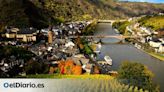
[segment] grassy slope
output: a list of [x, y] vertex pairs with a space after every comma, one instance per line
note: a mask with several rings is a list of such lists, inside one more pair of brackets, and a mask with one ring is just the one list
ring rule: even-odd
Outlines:
[[58, 88], [62, 87], [62, 88], [66, 86], [67, 90], [63, 89], [68, 92], [68, 91], [71, 92], [76, 92], [78, 89], [78, 92], [81, 92], [85, 90], [85, 92], [149, 92], [147, 91], [143, 91], [141, 88], [140, 90], [136, 87], [126, 85], [122, 84], [119, 82], [118, 81], [118, 80], [113, 77], [109, 75], [66, 75], [50, 74], [52, 75], [46, 74], [44, 74], [40, 75], [29, 75], [26, 77], [31, 78], [48, 78], [63, 79], [59, 81], [62, 81], [62, 86], [59, 82], [58, 84]]
[[89, 79], [87, 78], [92, 79], [114, 79], [114, 77], [107, 75], [90, 75], [86, 74], [82, 75], [67, 75], [53, 74], [41, 74], [37, 75], [29, 75], [25, 77], [32, 78], [58, 78], [56, 79], [65, 78], [69, 78], [82, 79]]
[[147, 27], [151, 27], [152, 29], [157, 30], [163, 28], [164, 28], [164, 15], [162, 16], [156, 16], [150, 17], [152, 16], [147, 17], [143, 17], [143, 18], [139, 20], [141, 24], [142, 24]]
[[163, 56], [160, 54], [152, 52], [147, 52], [147, 53], [156, 58], [162, 61], [164, 61], [164, 56]]

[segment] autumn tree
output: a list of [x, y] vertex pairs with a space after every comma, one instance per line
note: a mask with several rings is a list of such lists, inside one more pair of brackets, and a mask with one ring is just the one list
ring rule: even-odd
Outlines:
[[[59, 71], [60, 69], [60, 74], [73, 74], [78, 75], [82, 74], [82, 67], [79, 65], [75, 65], [73, 61], [74, 60], [68, 59], [65, 61], [60, 61], [58, 65]], [[53, 70], [53, 69], [52, 68], [52, 70]]]
[[65, 61], [59, 61], [58, 67], [60, 71], [60, 74], [64, 74], [64, 71]]
[[70, 59], [68, 60], [66, 60], [64, 69], [64, 73], [67, 74], [72, 74], [72, 70], [74, 66], [74, 62]]
[[60, 73], [63, 74], [72, 74], [72, 69], [74, 66], [74, 62], [70, 59], [69, 59], [65, 61], [60, 61], [58, 65], [59, 70], [60, 68]]
[[82, 67], [79, 65], [77, 65], [73, 67], [72, 71], [74, 75], [78, 75], [82, 74]]

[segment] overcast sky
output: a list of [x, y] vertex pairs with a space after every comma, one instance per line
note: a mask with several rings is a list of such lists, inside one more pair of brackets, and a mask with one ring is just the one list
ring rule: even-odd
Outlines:
[[164, 0], [120, 0], [123, 1], [130, 1], [141, 2], [145, 2], [158, 3], [164, 3]]

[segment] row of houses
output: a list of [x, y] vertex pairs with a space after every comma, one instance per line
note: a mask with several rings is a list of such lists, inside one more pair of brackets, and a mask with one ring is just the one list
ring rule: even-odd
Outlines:
[[163, 53], [164, 51], [164, 38], [160, 38], [162, 39], [154, 39], [149, 41], [149, 45], [155, 49], [155, 52]]
[[21, 29], [15, 28], [6, 28], [4, 32], [0, 34], [3, 35], [1, 36], [10, 40], [16, 40], [24, 42], [35, 42], [36, 40], [37, 30], [35, 28], [29, 27], [31, 28], [19, 28]]
[[56, 36], [56, 37], [60, 37], [62, 35], [68, 36], [71, 35], [81, 34], [83, 29], [92, 22], [82, 21], [80, 22], [72, 22], [59, 25], [55, 26], [51, 26], [48, 28], [43, 29], [39, 30], [36, 29], [31, 27], [27, 28], [18, 28], [10, 27], [6, 27], [4, 31], [0, 33], [1, 34], [0, 36], [9, 40], [16, 40], [24, 42], [35, 42], [37, 39], [37, 34], [41, 32], [42, 33], [46, 36], [49, 36], [50, 34], [49, 30], [50, 31], [53, 33], [50, 33]]
[[[131, 33], [131, 34], [136, 36], [140, 36], [141, 37], [136, 40], [143, 44], [149, 44], [149, 47], [150, 45], [153, 49], [154, 47], [155, 52], [159, 53], [163, 53], [164, 51], [164, 29], [162, 28], [158, 30], [154, 31], [156, 30], [152, 30], [151, 28], [144, 27], [139, 25], [141, 24], [137, 23], [133, 25], [131, 25], [126, 27], [126, 30]], [[138, 31], [133, 31], [133, 29], [137, 30]]]
[[91, 23], [89, 22], [83, 21], [85, 22], [71, 22], [63, 24], [56, 26], [52, 26], [48, 28], [42, 29], [41, 28], [41, 32], [45, 34], [46, 35], [48, 35], [49, 30], [51, 30], [55, 36], [66, 35], [67, 36], [72, 35], [81, 34], [85, 27]]

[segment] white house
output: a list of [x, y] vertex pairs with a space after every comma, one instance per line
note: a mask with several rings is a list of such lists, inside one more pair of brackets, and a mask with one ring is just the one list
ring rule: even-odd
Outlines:
[[142, 37], [140, 41], [142, 43], [146, 43], [146, 38]]
[[50, 51], [52, 50], [52, 47], [48, 47], [47, 50]]
[[149, 41], [149, 45], [152, 47], [157, 48], [159, 48], [162, 43], [160, 42], [162, 41]]
[[133, 18], [129, 18], [128, 20], [129, 22], [133, 20]]
[[138, 23], [137, 22], [134, 26], [135, 29], [139, 27], [140, 24]]
[[158, 39], [162, 42], [163, 45], [164, 43], [164, 38], [163, 38]]
[[68, 47], [72, 48], [76, 45], [71, 41], [69, 41], [69, 42], [65, 44], [65, 47], [69, 48]]
[[162, 52], [160, 53], [164, 52], [164, 44], [161, 44], [159, 47], [158, 52]]
[[132, 33], [133, 32], [131, 28], [128, 26], [125, 28], [130, 32]]
[[152, 34], [150, 29], [148, 29], [145, 27], [140, 27], [141, 30], [147, 34], [150, 35]]

